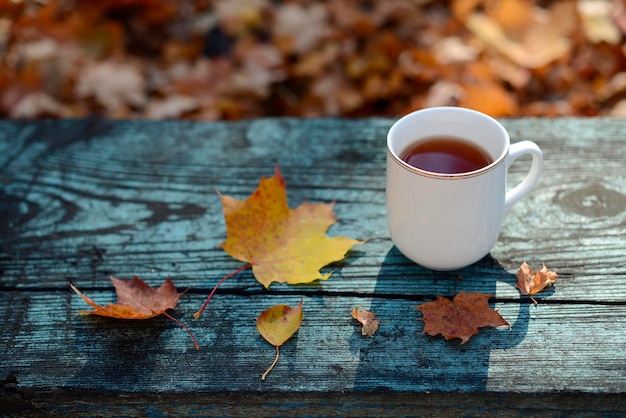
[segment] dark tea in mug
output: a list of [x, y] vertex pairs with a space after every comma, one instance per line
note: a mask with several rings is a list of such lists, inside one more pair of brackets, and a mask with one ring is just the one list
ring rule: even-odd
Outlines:
[[493, 160], [488, 153], [477, 145], [462, 139], [450, 137], [435, 137], [417, 141], [410, 145], [401, 153], [400, 158], [409, 164], [419, 169], [431, 172], [449, 174], [456, 174], [469, 172], [481, 169], [492, 163]]

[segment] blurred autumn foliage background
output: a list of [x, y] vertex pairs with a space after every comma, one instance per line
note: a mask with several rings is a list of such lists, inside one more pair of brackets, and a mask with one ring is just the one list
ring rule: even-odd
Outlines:
[[554, 1], [510, 0], [308, 0], [0, 0], [0, 117], [18, 118], [103, 116], [113, 118], [180, 118], [204, 120], [226, 120], [279, 115], [302, 116], [396, 116], [424, 106], [456, 105], [477, 109], [495, 116], [626, 116], [626, 0], [574, 0]]

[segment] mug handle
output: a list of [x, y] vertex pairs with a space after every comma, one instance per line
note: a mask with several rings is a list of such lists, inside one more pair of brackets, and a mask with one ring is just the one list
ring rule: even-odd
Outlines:
[[507, 165], [507, 170], [516, 159], [523, 155], [529, 154], [533, 157], [531, 167], [528, 173], [521, 183], [506, 193], [505, 202], [505, 212], [506, 212], [535, 186], [539, 179], [543, 168], [543, 155], [541, 150], [533, 141], [521, 141], [510, 145]]

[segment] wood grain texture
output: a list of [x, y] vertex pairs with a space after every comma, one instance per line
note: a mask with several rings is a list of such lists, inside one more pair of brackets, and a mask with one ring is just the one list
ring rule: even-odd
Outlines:
[[[103, 396], [106, 391], [165, 394], [274, 392], [283, 394], [348, 393], [358, 394], [395, 393], [584, 393], [605, 396], [626, 392], [626, 358], [623, 331], [626, 319], [626, 121], [603, 119], [503, 119], [513, 141], [531, 139], [545, 151], [545, 170], [538, 187], [510, 210], [493, 253], [474, 265], [455, 272], [431, 272], [410, 262], [393, 247], [387, 232], [385, 214], [385, 136], [393, 120], [372, 118], [360, 120], [279, 118], [226, 123], [77, 120], [25, 122], [0, 121], [0, 352], [0, 379], [4, 379], [3, 401], [15, 394], [45, 404], [46, 394], [72, 389]], [[225, 282], [202, 319], [190, 319], [217, 280], [241, 266], [218, 246], [226, 237], [218, 192], [243, 199], [255, 189], [262, 176], [272, 176], [276, 163], [285, 177], [290, 204], [334, 201], [338, 222], [328, 232], [368, 241], [354, 248], [345, 260], [325, 269], [334, 272], [329, 280], [298, 287], [275, 284], [266, 292], [248, 270]], [[186, 333], [166, 318], [126, 322], [73, 316], [86, 305], [68, 289], [68, 280], [99, 302], [112, 302], [115, 296], [108, 277], [131, 278], [135, 273], [155, 287], [170, 275], [179, 289], [190, 288], [173, 314], [191, 326], [203, 349], [195, 353]], [[494, 305], [513, 326], [512, 330], [486, 329], [464, 346], [421, 334], [421, 315], [412, 307], [439, 295], [453, 296], [455, 289], [492, 293]], [[263, 383], [259, 376], [273, 359], [273, 348], [262, 340], [253, 325], [259, 312], [276, 303], [296, 304], [304, 298], [305, 320], [297, 336], [283, 347], [278, 366]], [[516, 270], [524, 260], [537, 269], [544, 263], [561, 275], [556, 286], [539, 295], [536, 307], [514, 289]], [[349, 314], [354, 305], [372, 309], [383, 321], [378, 335], [363, 340]], [[529, 164], [523, 160], [511, 166], [509, 184], [519, 183]]]
[[[197, 353], [185, 331], [164, 317], [143, 321], [126, 321], [95, 317], [74, 317], [77, 311], [86, 307], [83, 301], [65, 292], [34, 294], [25, 300], [22, 291], [3, 294], [2, 307], [15, 307], [4, 312], [2, 327], [13, 331], [8, 336], [3, 333], [0, 343], [12, 370], [19, 375], [19, 382], [26, 387], [72, 387], [134, 392], [249, 391], [333, 392], [340, 391], [374, 392], [480, 391], [545, 392], [573, 391], [616, 393], [626, 386], [626, 352], [615, 342], [626, 325], [626, 306], [495, 303], [495, 307], [513, 328], [484, 329], [466, 345], [421, 334], [423, 326], [414, 301], [382, 298], [371, 300], [358, 297], [303, 297], [304, 320], [298, 333], [282, 346], [280, 361], [265, 382], [259, 378], [274, 358], [274, 347], [263, 340], [254, 326], [257, 315], [273, 304], [298, 305], [299, 295], [247, 296], [219, 295], [202, 318], [196, 321], [183, 314], [192, 312], [203, 302], [203, 295], [185, 295], [172, 314], [188, 323], [202, 348]], [[370, 306], [382, 321], [375, 338], [362, 338], [359, 327], [349, 316], [353, 306]], [[111, 291], [92, 292], [95, 301], [110, 301]]]

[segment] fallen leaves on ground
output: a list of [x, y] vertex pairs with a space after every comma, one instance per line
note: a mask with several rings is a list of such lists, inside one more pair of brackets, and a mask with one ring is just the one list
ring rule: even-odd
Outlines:
[[318, 279], [325, 280], [331, 273], [321, 274], [319, 269], [331, 263], [342, 260], [350, 248], [362, 242], [348, 237], [329, 237], [325, 235], [328, 228], [338, 220], [333, 213], [334, 204], [310, 204], [305, 202], [295, 209], [288, 208], [287, 201], [286, 184], [277, 166], [273, 177], [267, 178], [263, 177], [254, 193], [245, 201], [226, 196], [221, 196], [227, 232], [227, 238], [221, 245], [226, 252], [237, 259], [251, 264], [255, 278], [267, 289], [272, 282], [295, 284], [308, 283]]
[[534, 273], [531, 267], [525, 262], [524, 262], [519, 269], [517, 275], [518, 280], [516, 286], [520, 291], [522, 295], [530, 296], [534, 303], [537, 304], [537, 301], [531, 296], [538, 293], [555, 283], [558, 277], [557, 273], [548, 270], [544, 263], [542, 269]]
[[[83, 117], [96, 114], [116, 118], [183, 118], [209, 120], [227, 120], [278, 115], [301, 116], [398, 116], [421, 107], [440, 105], [463, 105], [487, 112], [494, 116], [626, 116], [626, 88], [610, 89], [626, 70], [626, 49], [623, 44], [626, 27], [626, 0], [582, 0], [560, 1], [518, 0], [401, 0], [367, 1], [340, 0], [303, 2], [256, 0], [113, 0], [96, 2], [44, 1], [0, 1], [0, 117]], [[491, 71], [486, 77], [476, 79], [469, 67], [478, 62]]]
[[362, 309], [359, 307], [354, 307], [351, 313], [352, 317], [359, 322], [362, 326], [362, 331], [361, 329], [362, 336], [371, 337], [378, 329], [380, 321], [379, 319], [375, 318], [375, 314], [373, 312]]
[[166, 310], [175, 308], [182, 293], [178, 293], [170, 277], [158, 288], [152, 288], [136, 275], [132, 280], [122, 280], [114, 277], [110, 277], [117, 293], [117, 300], [115, 304], [109, 303], [104, 306], [98, 305], [90, 298], [85, 295], [70, 283], [71, 289], [93, 308], [93, 311], [79, 311], [79, 314], [88, 315], [95, 315], [121, 319], [149, 319], [162, 314], [186, 329], [192, 339], [195, 348], [200, 349], [194, 337], [185, 325], [168, 314]]
[[433, 336], [440, 334], [447, 340], [461, 338], [461, 344], [465, 344], [470, 338], [478, 333], [479, 328], [486, 327], [510, 326], [508, 322], [502, 318], [500, 314], [489, 307], [488, 300], [493, 295], [476, 292], [467, 293], [462, 291], [451, 300], [445, 297], [437, 296], [435, 301], [416, 306], [423, 314], [424, 328], [423, 333]]
[[300, 305], [293, 307], [282, 304], [272, 306], [260, 314], [257, 319], [256, 325], [259, 332], [265, 340], [276, 347], [276, 356], [274, 361], [268, 369], [261, 376], [263, 381], [277, 363], [279, 358], [279, 347], [295, 334], [301, 325], [303, 317], [303, 305], [301, 300]]

